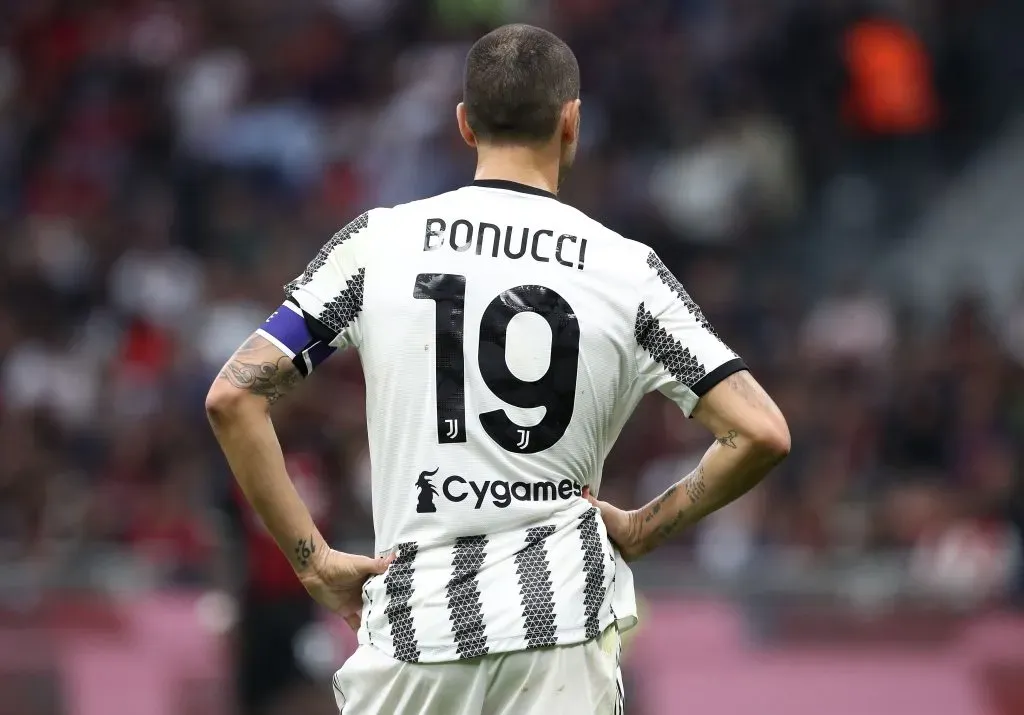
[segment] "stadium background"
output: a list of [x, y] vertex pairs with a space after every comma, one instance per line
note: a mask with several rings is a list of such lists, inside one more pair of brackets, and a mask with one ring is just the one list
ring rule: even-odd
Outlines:
[[[459, 186], [471, 178], [473, 159], [454, 129], [462, 61], [470, 39], [506, 20], [531, 20], [565, 36], [579, 56], [585, 86], [583, 151], [563, 197], [622, 233], [654, 246], [781, 405], [793, 430], [793, 454], [757, 491], [636, 567], [647, 617], [627, 645], [629, 713], [1020, 715], [1024, 708], [1024, 547], [1024, 113], [1024, 5], [1014, 0], [261, 0], [6, 0], [0, 8], [0, 715], [213, 715], [237, 711], [238, 697], [265, 706], [244, 713], [332, 713], [327, 676], [353, 646], [350, 633], [313, 611], [281, 558], [239, 505], [201, 409], [204, 390], [226, 356], [280, 300], [280, 287], [334, 230], [366, 207], [392, 204]], [[295, 479], [338, 546], [368, 552], [370, 529], [361, 382], [357, 359], [347, 355], [326, 365], [311, 388], [280, 405], [275, 420]], [[646, 401], [607, 461], [603, 498], [639, 506], [687, 470], [708, 440], [663, 400]]]

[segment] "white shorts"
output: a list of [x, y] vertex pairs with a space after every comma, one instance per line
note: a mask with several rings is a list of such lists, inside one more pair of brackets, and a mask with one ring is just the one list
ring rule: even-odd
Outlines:
[[597, 639], [578, 644], [490, 655], [464, 661], [440, 663], [407, 663], [395, 660], [372, 646], [361, 645], [334, 676], [334, 692], [342, 715], [537, 715], [620, 715], [623, 711], [623, 692], [619, 663], [621, 648], [618, 629], [612, 624]]

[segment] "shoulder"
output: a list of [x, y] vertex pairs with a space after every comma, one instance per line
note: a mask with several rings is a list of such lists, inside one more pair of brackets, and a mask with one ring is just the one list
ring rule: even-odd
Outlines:
[[400, 204], [387, 208], [376, 208], [371, 212], [382, 220], [398, 221], [407, 220], [419, 220], [437, 210], [458, 205], [460, 200], [464, 201], [465, 197], [461, 188], [448, 192]]
[[388, 207], [382, 206], [367, 210], [354, 219], [338, 233], [357, 231], [362, 235], [375, 236], [378, 243], [381, 238], [399, 236], [403, 229], [407, 229], [412, 225], [423, 222], [437, 212], [457, 205], [459, 200], [459, 190]]
[[574, 207], [562, 204], [563, 210], [579, 228], [578, 232], [590, 241], [595, 241], [604, 247], [612, 258], [617, 269], [625, 272], [632, 278], [639, 279], [651, 272], [653, 265], [661, 263], [653, 249], [644, 243], [625, 236]]
[[360, 238], [373, 239], [364, 243], [379, 247], [384, 244], [399, 240], [416, 226], [421, 226], [435, 214], [458, 204], [458, 190], [430, 197], [388, 207], [377, 207], [367, 210], [355, 219], [339, 233], [344, 233], [353, 228], [360, 232]]

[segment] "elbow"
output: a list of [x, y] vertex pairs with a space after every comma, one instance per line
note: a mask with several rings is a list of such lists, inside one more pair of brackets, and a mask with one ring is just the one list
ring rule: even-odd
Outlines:
[[752, 435], [752, 441], [757, 452], [774, 465], [785, 459], [791, 451], [791, 434], [787, 423], [782, 415], [778, 415], [766, 423]]
[[219, 379], [213, 382], [207, 394], [205, 402], [205, 409], [208, 419], [214, 426], [228, 422], [239, 413], [243, 405], [245, 395], [242, 391]]

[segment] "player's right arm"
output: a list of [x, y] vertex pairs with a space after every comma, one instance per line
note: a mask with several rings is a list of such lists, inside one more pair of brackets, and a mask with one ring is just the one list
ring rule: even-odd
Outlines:
[[231, 356], [210, 388], [206, 401], [207, 414], [215, 435], [243, 493], [290, 562], [311, 595], [328, 608], [340, 613], [354, 627], [358, 625], [362, 584], [368, 576], [383, 572], [390, 561], [335, 552], [327, 545], [287, 473], [282, 449], [270, 418], [270, 406], [288, 394], [330, 354], [357, 341], [356, 319], [361, 309], [363, 271], [357, 267], [351, 250], [342, 244], [367, 223], [365, 215], [334, 237], [320, 252], [300, 277], [286, 287], [287, 301]]
[[625, 511], [608, 504], [591, 499], [600, 509], [609, 532], [627, 560], [642, 556], [711, 513], [740, 497], [759, 483], [790, 451], [790, 431], [780, 410], [752, 376], [741, 359], [720, 340], [696, 304], [652, 252], [636, 324], [638, 380], [645, 391], [658, 390], [675, 401], [685, 413], [702, 423], [716, 438], [696, 468], [652, 502], [639, 510]]

